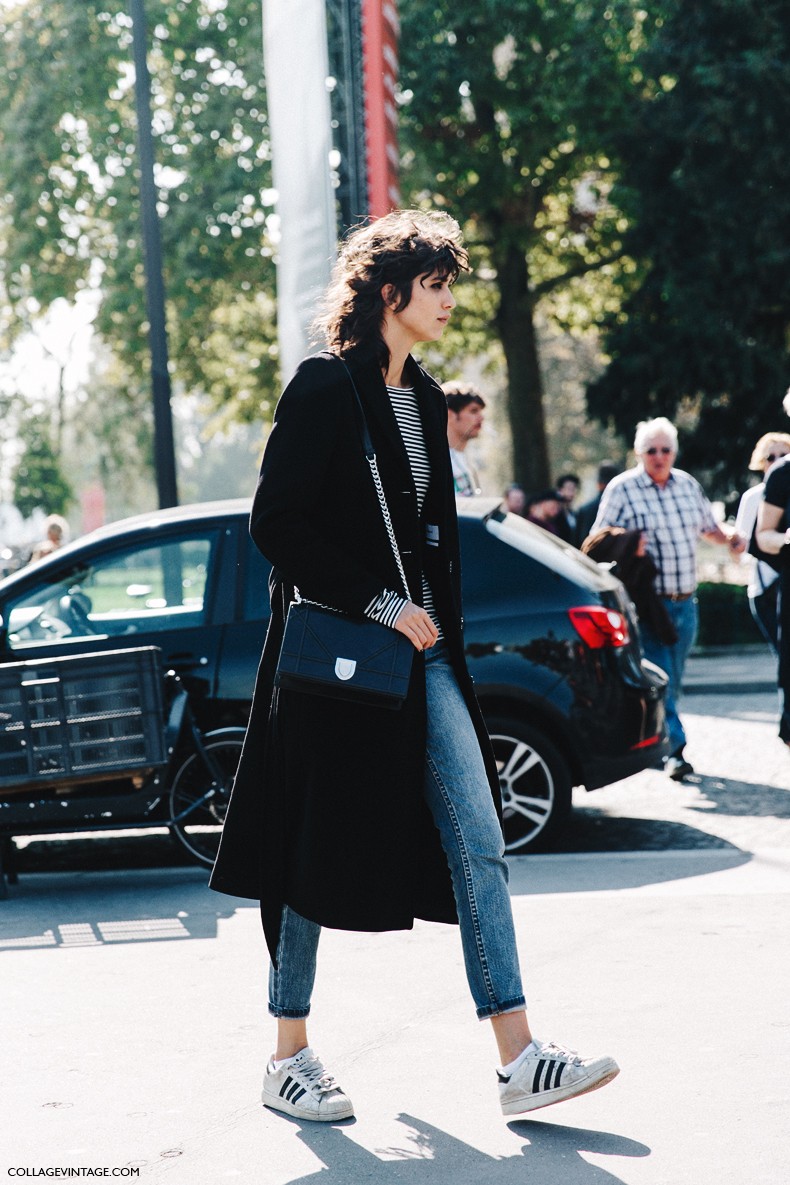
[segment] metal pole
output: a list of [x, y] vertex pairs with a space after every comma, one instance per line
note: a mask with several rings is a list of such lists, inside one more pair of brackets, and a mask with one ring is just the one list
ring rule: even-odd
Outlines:
[[165, 296], [162, 272], [160, 231], [156, 199], [151, 121], [150, 84], [146, 55], [147, 41], [144, 0], [130, 0], [132, 20], [140, 181], [140, 199], [146, 281], [146, 296], [151, 359], [154, 418], [154, 447], [156, 476], [160, 508], [178, 505], [175, 453], [170, 398], [171, 394], [165, 313]]
[[340, 155], [339, 182], [336, 194], [338, 204], [341, 235], [367, 215], [368, 207], [366, 157], [361, 0], [326, 0], [329, 65], [337, 84], [331, 95], [333, 143]]

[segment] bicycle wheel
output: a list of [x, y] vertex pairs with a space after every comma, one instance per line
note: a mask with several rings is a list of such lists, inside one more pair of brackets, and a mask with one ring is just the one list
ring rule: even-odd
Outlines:
[[191, 754], [179, 769], [172, 783], [169, 796], [171, 831], [194, 859], [206, 865], [212, 865], [216, 856], [233, 780], [237, 769], [243, 742], [243, 729], [232, 735], [205, 738], [204, 746], [209, 756], [212, 769], [198, 752]]

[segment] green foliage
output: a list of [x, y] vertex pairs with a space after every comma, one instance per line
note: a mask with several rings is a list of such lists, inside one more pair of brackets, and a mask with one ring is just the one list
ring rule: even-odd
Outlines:
[[401, 131], [406, 154], [403, 180], [412, 200], [444, 206], [464, 224], [476, 268], [498, 292], [490, 327], [501, 339], [507, 366], [515, 477], [529, 485], [547, 484], [548, 468], [543, 426], [541, 374], [534, 337], [534, 312], [539, 301], [569, 325], [590, 319], [583, 311], [594, 289], [577, 290], [577, 299], [555, 300], [571, 281], [599, 270], [609, 274], [622, 255], [625, 220], [609, 198], [615, 171], [612, 130], [619, 122], [634, 84], [633, 55], [647, 33], [648, 15], [630, 0], [614, 0], [605, 8], [568, 0], [409, 0], [401, 6]]
[[663, 27], [637, 60], [645, 80], [641, 95], [632, 107], [617, 144], [624, 171], [613, 195], [633, 221], [624, 244], [641, 266], [628, 283], [624, 307], [602, 318], [612, 363], [587, 394], [590, 411], [631, 438], [637, 421], [655, 413], [679, 417], [685, 465], [708, 471], [710, 491], [725, 497], [741, 485], [750, 448], [761, 433], [786, 427], [780, 401], [790, 378], [787, 350], [790, 321], [790, 163], [785, 142], [790, 119], [790, 29], [783, 0], [671, 0]]
[[59, 460], [54, 452], [48, 424], [42, 419], [31, 419], [26, 422], [21, 433], [24, 451], [14, 473], [13, 501], [25, 519], [38, 509], [50, 513], [64, 514], [72, 497], [72, 490], [61, 469]]
[[700, 582], [697, 591], [699, 602], [699, 630], [696, 644], [701, 647], [717, 647], [735, 645], [756, 645], [764, 641], [750, 611], [745, 586], [718, 582]]
[[[95, 327], [134, 375], [148, 374], [147, 337], [136, 152], [131, 20], [126, 0], [30, 0], [0, 11], [5, 68], [0, 73], [0, 240], [5, 240], [0, 266], [0, 282], [19, 330], [57, 297], [72, 298], [81, 287], [99, 287], [103, 294]], [[260, 0], [147, 0], [155, 153], [173, 379], [189, 390], [204, 390], [219, 407], [243, 390], [258, 391], [273, 385], [276, 369], [272, 301], [259, 296], [273, 291], [274, 269], [267, 227], [272, 199], [262, 66]], [[242, 327], [251, 344], [241, 357], [233, 348]], [[233, 311], [238, 299], [244, 308], [240, 318]], [[218, 340], [228, 326], [228, 343]], [[225, 367], [213, 364], [224, 353]]]

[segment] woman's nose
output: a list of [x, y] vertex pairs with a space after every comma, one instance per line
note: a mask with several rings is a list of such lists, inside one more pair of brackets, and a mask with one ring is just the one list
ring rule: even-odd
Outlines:
[[449, 287], [447, 290], [446, 297], [444, 303], [446, 308], [452, 309], [456, 306], [457, 302], [451, 289]]

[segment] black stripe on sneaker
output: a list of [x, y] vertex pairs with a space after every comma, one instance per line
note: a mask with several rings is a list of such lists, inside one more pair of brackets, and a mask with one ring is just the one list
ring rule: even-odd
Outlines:
[[300, 1087], [298, 1080], [295, 1080], [291, 1088], [285, 1096], [288, 1101], [293, 1101], [294, 1096]]
[[545, 1073], [543, 1076], [542, 1088], [540, 1082], [540, 1066], [536, 1075], [536, 1080], [538, 1083], [537, 1091], [533, 1090], [536, 1093], [540, 1091], [549, 1091], [557, 1087], [562, 1073], [563, 1064], [554, 1059], [542, 1062], [541, 1066], [545, 1064]]
[[289, 1101], [293, 1104], [298, 1103], [301, 1098], [306, 1092], [306, 1088], [301, 1088], [298, 1092], [289, 1096]]
[[546, 1065], [545, 1059], [541, 1059], [536, 1069], [533, 1081], [532, 1092], [536, 1094], [540, 1092], [541, 1089], [540, 1082], [543, 1070]]
[[284, 1096], [287, 1090], [294, 1080], [289, 1076], [287, 1076], [279, 1093], [280, 1097]]

